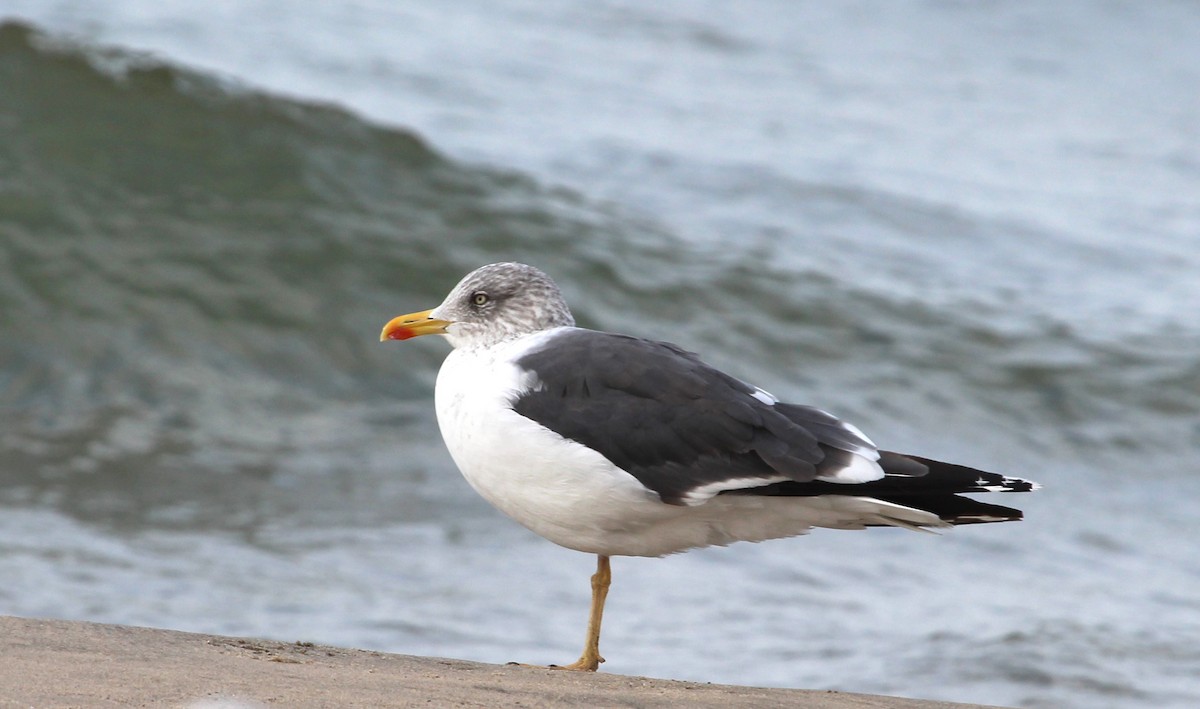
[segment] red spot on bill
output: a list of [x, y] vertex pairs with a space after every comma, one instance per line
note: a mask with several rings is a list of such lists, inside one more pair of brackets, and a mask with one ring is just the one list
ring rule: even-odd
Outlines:
[[387, 339], [392, 340], [405, 340], [413, 338], [416, 334], [412, 329], [408, 327], [400, 326], [390, 330], [387, 334]]

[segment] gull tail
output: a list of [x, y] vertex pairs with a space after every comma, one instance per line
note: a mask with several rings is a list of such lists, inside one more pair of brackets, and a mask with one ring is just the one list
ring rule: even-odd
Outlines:
[[885, 473], [885, 478], [858, 486], [860, 493], [893, 503], [930, 512], [949, 524], [958, 525], [1022, 520], [1022, 510], [961, 496], [961, 493], [1026, 492], [1038, 489], [1040, 485], [1031, 481], [921, 457], [881, 451], [879, 462]]
[[[936, 515], [946, 526], [1022, 520], [1022, 510], [961, 496], [965, 493], [1022, 492], [1037, 490], [1040, 486], [1032, 481], [925, 458], [881, 450], [879, 462], [885, 473], [883, 478], [860, 483], [817, 481], [805, 482], [789, 481], [729, 492], [740, 494], [800, 497], [823, 496], [849, 496], [872, 499]], [[906, 526], [890, 520], [890, 526]]]

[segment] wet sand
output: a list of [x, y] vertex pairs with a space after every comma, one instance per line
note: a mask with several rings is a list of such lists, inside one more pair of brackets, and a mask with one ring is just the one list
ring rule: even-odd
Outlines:
[[492, 707], [509, 706], [532, 707], [769, 707], [792, 706], [820, 709], [961, 709], [978, 706], [837, 692], [745, 687], [664, 680], [600, 673], [581, 673], [392, 654], [301, 643], [291, 643], [82, 622], [28, 619], [0, 616], [0, 707], [141, 707], [242, 708], [270, 706], [303, 707]]

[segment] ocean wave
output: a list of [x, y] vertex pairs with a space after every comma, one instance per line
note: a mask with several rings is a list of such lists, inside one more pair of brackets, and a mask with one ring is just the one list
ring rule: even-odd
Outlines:
[[[114, 515], [202, 498], [213, 511], [261, 498], [245, 491], [303, 477], [307, 467], [358, 466], [375, 485], [397, 477], [387, 451], [400, 442], [411, 455], [398, 477], [412, 481], [443, 460], [426, 399], [442, 353], [437, 347], [383, 348], [375, 341], [380, 324], [400, 311], [432, 306], [463, 273], [487, 261], [522, 260], [537, 264], [561, 280], [582, 324], [673, 340], [777, 393], [826, 406], [913, 445], [941, 438], [942, 454], [965, 452], [1005, 427], [1027, 450], [983, 452], [1017, 466], [1035, 465], [1048, 448], [1080, 456], [1123, 463], [1150, 452], [1172, 464], [1194, 449], [1200, 396], [1187, 333], [1152, 333], [1132, 344], [1097, 338], [1045, 313], [1016, 314], [1000, 293], [926, 298], [863, 276], [836, 254], [862, 252], [872, 230], [916, 219], [918, 231], [961, 228], [964, 217], [844, 189], [813, 188], [815, 236], [697, 248], [655, 220], [512, 171], [451, 160], [411, 130], [372, 124], [341, 108], [272, 95], [152, 57], [50, 37], [25, 24], [1, 25], [0, 162], [0, 406], [4, 488], [11, 494], [53, 497], [68, 488], [82, 511], [99, 504], [97, 479], [148, 493], [102, 503]], [[861, 212], [842, 243], [822, 218]], [[893, 234], [888, 259], [937, 249], [924, 242], [910, 248]], [[782, 253], [826, 249], [831, 259], [787, 259]], [[792, 187], [777, 184], [781, 201], [798, 199]], [[215, 493], [207, 475], [234, 490]]]

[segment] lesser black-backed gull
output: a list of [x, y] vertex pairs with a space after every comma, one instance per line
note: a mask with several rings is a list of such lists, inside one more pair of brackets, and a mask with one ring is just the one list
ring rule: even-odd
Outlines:
[[381, 341], [440, 333], [454, 346], [438, 374], [435, 395], [437, 419], [448, 450], [470, 485], [494, 506], [549, 541], [598, 556], [586, 643], [581, 658], [563, 669], [597, 670], [602, 612], [611, 577], [610, 556], [661, 556], [694, 548], [801, 535], [815, 527], [842, 529], [889, 526], [917, 529], [1022, 519], [1021, 511], [964, 497], [957, 493], [1030, 491], [1037, 486], [1030, 481], [879, 449], [859, 429], [816, 407], [790, 404], [703, 363], [696, 355], [668, 343], [578, 328], [556, 284], [541, 271], [523, 264], [501, 263], [482, 267], [466, 276], [435, 309], [399, 316], [382, 328]]

